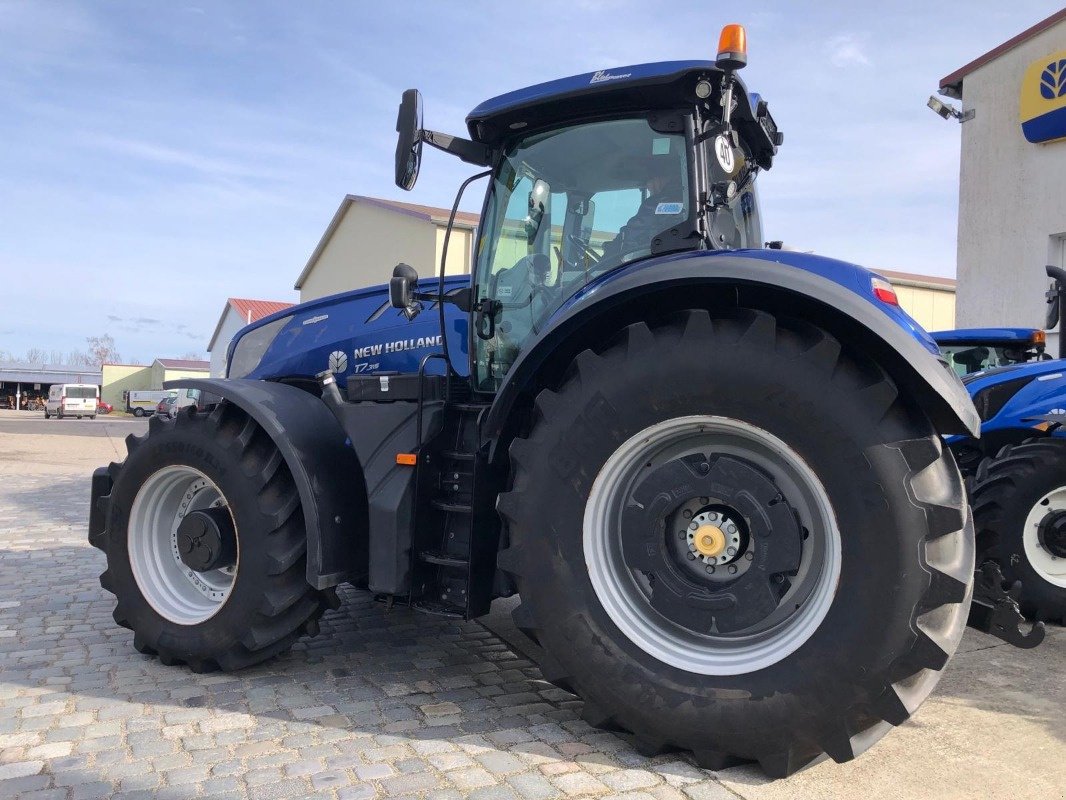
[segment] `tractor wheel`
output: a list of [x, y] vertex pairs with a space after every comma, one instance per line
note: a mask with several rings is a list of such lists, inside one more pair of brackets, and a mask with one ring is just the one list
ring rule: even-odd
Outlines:
[[980, 562], [989, 558], [1000, 564], [1004, 577], [1011, 582], [1021, 580], [1020, 606], [1025, 614], [1034, 619], [1066, 622], [1066, 441], [1055, 438], [1042, 438], [1003, 448], [995, 458], [985, 459], [978, 470], [971, 496]]
[[656, 325], [633, 324], [606, 350], [579, 354], [560, 388], [539, 393], [530, 436], [514, 440], [510, 450], [514, 487], [498, 501], [510, 537], [498, 563], [516, 579], [522, 602], [514, 613], [516, 624], [542, 645], [544, 677], [584, 698], [583, 718], [592, 725], [631, 732], [641, 753], [683, 748], [707, 769], [756, 760], [770, 776], [783, 777], [823, 756], [848, 761], [909, 717], [934, 687], [963, 634], [972, 588], [974, 561], [973, 535], [959, 471], [925, 418], [901, 397], [880, 367], [811, 324], [747, 309], [715, 315], [691, 309]]
[[101, 586], [116, 595], [115, 622], [134, 631], [134, 645], [141, 654], [158, 655], [163, 664], [186, 663], [196, 672], [245, 668], [286, 650], [304, 633], [315, 633], [324, 608], [336, 595], [314, 590], [306, 581], [306, 541], [303, 511], [291, 473], [273, 441], [246, 413], [231, 404], [222, 403], [209, 414], [191, 411], [171, 420], [152, 416], [146, 436], [127, 436], [128, 459], [109, 468], [114, 483], [106, 502], [105, 530], [90, 543], [107, 553], [107, 569], [100, 577]]

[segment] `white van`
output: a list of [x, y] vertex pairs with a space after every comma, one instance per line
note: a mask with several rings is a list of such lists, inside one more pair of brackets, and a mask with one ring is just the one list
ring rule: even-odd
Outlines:
[[50, 387], [48, 398], [45, 405], [45, 419], [56, 416], [59, 420], [66, 416], [75, 416], [79, 419], [86, 416], [95, 420], [99, 401], [99, 387], [95, 385], [77, 384], [55, 384]]
[[132, 390], [125, 393], [126, 411], [138, 417], [151, 415], [155, 412], [158, 403], [172, 393], [166, 390]]

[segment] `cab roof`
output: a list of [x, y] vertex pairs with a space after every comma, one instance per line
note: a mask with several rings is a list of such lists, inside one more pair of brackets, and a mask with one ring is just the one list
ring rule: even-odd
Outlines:
[[[466, 120], [471, 139], [495, 147], [511, 136], [525, 131], [597, 115], [652, 112], [689, 106], [694, 102], [694, 87], [701, 78], [709, 79], [713, 87], [712, 102], [716, 102], [722, 72], [713, 61], [692, 60], [648, 63], [595, 71], [554, 80], [520, 89], [486, 100], [468, 114]], [[735, 95], [739, 101], [733, 119], [740, 133], [749, 143], [760, 166], [768, 168], [776, 151], [777, 131], [759, 94], [749, 93], [738, 78], [739, 90]]]

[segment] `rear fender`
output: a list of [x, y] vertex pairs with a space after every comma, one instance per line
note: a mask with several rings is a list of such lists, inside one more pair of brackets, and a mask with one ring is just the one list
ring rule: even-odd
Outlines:
[[279, 449], [291, 472], [299, 493], [307, 532], [307, 581], [316, 588], [323, 589], [344, 582], [354, 582], [366, 577], [368, 558], [368, 525], [366, 487], [362, 469], [356, 454], [346, 443], [346, 435], [334, 415], [320, 399], [302, 390], [285, 384], [245, 379], [182, 379], [164, 383], [166, 389], [190, 387], [216, 395], [244, 410], [264, 429]]
[[502, 454], [497, 445], [509, 443], [522, 416], [514, 411], [527, 407], [536, 391], [559, 381], [565, 368], [580, 351], [603, 344], [613, 333], [633, 322], [669, 313], [671, 309], [739, 305], [806, 319], [831, 333], [847, 346], [867, 353], [891, 375], [904, 394], [913, 399], [941, 434], [959, 433], [979, 436], [980, 420], [966, 389], [945, 360], [932, 354], [913, 334], [877, 305], [878, 301], [809, 269], [759, 257], [739, 255], [690, 256], [666, 260], [628, 271], [591, 287], [565, 306], [525, 350], [510, 369], [485, 420], [484, 433], [493, 440], [493, 459]]

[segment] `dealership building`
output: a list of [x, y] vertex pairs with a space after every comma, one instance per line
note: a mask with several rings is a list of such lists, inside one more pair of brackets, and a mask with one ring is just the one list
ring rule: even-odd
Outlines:
[[940, 80], [940, 94], [961, 101], [961, 148], [957, 264], [957, 322], [960, 327], [997, 326], [1043, 327], [1045, 316], [1046, 264], [1066, 268], [1066, 12], [1064, 8]]

